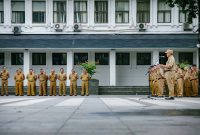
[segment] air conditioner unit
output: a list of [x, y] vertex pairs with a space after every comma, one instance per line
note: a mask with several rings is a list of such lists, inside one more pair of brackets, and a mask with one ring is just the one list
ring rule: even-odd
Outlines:
[[58, 23], [54, 25], [54, 28], [56, 32], [62, 32], [64, 28], [64, 24], [63, 24]]
[[192, 31], [192, 25], [186, 22], [187, 23], [183, 23], [183, 30], [186, 31]]
[[14, 26], [13, 28], [13, 32], [16, 36], [16, 34], [21, 34], [22, 30], [21, 32], [21, 26]]
[[147, 27], [148, 26], [144, 23], [141, 23], [137, 26], [139, 27], [139, 31], [142, 32], [146, 31]]
[[74, 30], [74, 32], [81, 32], [80, 28], [80, 24], [74, 24], [73, 28]]

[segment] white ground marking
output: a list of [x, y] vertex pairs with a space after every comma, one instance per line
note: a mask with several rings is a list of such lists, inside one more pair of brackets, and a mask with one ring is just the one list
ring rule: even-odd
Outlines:
[[116, 98], [100, 98], [103, 102], [109, 106], [141, 106], [139, 107], [144, 106], [145, 106], [145, 105], [132, 101], [126, 99]]
[[0, 99], [0, 103], [7, 103], [17, 101], [25, 100], [34, 99], [32, 98], [10, 98], [6, 99]]
[[169, 100], [161, 100], [157, 99], [159, 100], [145, 99], [134, 98], [130, 98], [128, 99], [132, 99], [140, 101], [147, 103], [148, 103], [160, 106], [184, 106], [184, 105], [173, 102], [171, 102], [171, 101], [175, 101], [173, 100], [167, 101]]
[[176, 101], [187, 102], [191, 103], [195, 103], [200, 104], [200, 100], [196, 100], [186, 99], [176, 99]]
[[68, 99], [63, 101], [63, 102], [57, 104], [54, 106], [70, 106], [75, 107], [73, 106], [78, 106], [86, 99], [84, 98], [71, 98], [73, 99]]
[[46, 98], [44, 99], [34, 99], [26, 101], [22, 101], [14, 103], [6, 104], [2, 106], [26, 106], [31, 105], [42, 102], [47, 101], [55, 98]]

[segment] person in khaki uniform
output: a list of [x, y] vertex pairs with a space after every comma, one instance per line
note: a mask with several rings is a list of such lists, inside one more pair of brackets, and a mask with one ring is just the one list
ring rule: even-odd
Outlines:
[[50, 96], [54, 95], [55, 97], [57, 95], [56, 88], [56, 86], [57, 74], [56, 74], [54, 69], [52, 69], [50, 75], [49, 74], [50, 86]]
[[45, 74], [43, 69], [40, 69], [40, 74], [38, 74], [39, 86], [39, 96], [46, 96], [47, 95], [46, 90], [46, 78], [47, 80], [46, 74]]
[[149, 69], [148, 74], [149, 72], [149, 84], [150, 90], [153, 96], [153, 88], [154, 90], [153, 85], [153, 70], [152, 72], [153, 67], [152, 65]]
[[86, 96], [89, 96], [89, 79], [90, 79], [89, 75], [86, 70], [83, 70], [83, 74], [82, 72], [80, 79], [82, 80], [82, 88], [81, 95], [84, 96], [85, 94], [85, 90], [86, 92]]
[[191, 75], [191, 71], [189, 67], [185, 67], [184, 69], [186, 72], [184, 78], [184, 92], [186, 97], [190, 97], [191, 95], [192, 90], [191, 85], [191, 80], [190, 82]]
[[8, 80], [9, 76], [10, 76], [8, 71], [7, 71], [6, 67], [3, 67], [3, 69], [0, 73], [0, 77], [2, 82], [1, 92], [1, 96], [4, 96], [4, 92], [5, 92], [7, 97], [9, 95], [8, 92]]
[[20, 96], [18, 95], [22, 96], [24, 95], [23, 86], [23, 82], [25, 78], [24, 74], [22, 73], [21, 69], [17, 69], [19, 70], [16, 70], [16, 72], [14, 76], [15, 84], [15, 95], [18, 96]]
[[192, 96], [196, 97], [197, 95], [198, 97], [198, 87], [199, 83], [198, 85], [199, 82], [198, 77], [199, 71], [197, 67], [195, 66], [197, 65], [192, 65], [191, 70], [191, 78], [190, 79], [192, 87]]
[[27, 74], [26, 78], [28, 81], [28, 85], [27, 96], [35, 96], [36, 95], [35, 90], [35, 81], [37, 78], [32, 69], [30, 69], [28, 74]]
[[155, 97], [157, 96], [158, 88], [158, 77], [156, 69], [156, 65], [153, 70], [153, 91], [152, 96], [156, 96]]
[[162, 97], [164, 92], [164, 80], [165, 82], [164, 73], [164, 69], [158, 65], [157, 68], [156, 72], [157, 71], [158, 82], [158, 86], [157, 95], [158, 97]]
[[34, 70], [33, 71], [34, 76], [35, 74], [34, 81], [34, 86], [35, 96], [37, 92], [36, 87], [36, 82], [38, 77], [37, 76]]
[[168, 58], [167, 63], [166, 61], [166, 65], [163, 65], [164, 69], [165, 75], [166, 80], [169, 91], [169, 97], [165, 99], [168, 100], [173, 100], [174, 98], [174, 86], [175, 72], [175, 68], [176, 64], [175, 63], [175, 59], [173, 55], [173, 50], [169, 49], [165, 52]]
[[66, 96], [66, 84], [67, 76], [65, 72], [64, 74], [64, 69], [62, 68], [61, 67], [60, 72], [58, 76], [59, 84], [59, 96], [63, 96], [61, 95]]
[[74, 69], [72, 69], [70, 76], [69, 74], [70, 86], [70, 96], [75, 95], [73, 96], [77, 96], [77, 82], [78, 76]]
[[183, 76], [184, 78], [182, 70], [178, 64], [177, 66], [176, 75], [177, 85], [176, 92], [177, 90], [176, 94], [177, 92], [177, 97], [182, 97], [183, 95]]

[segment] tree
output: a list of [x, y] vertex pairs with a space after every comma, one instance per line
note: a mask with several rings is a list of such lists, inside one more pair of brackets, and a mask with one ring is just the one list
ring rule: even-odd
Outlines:
[[188, 15], [188, 19], [187, 21], [188, 23], [192, 23], [193, 18], [197, 18], [197, 14], [199, 13], [198, 5], [198, 1], [200, 0], [166, 0], [166, 3], [169, 4], [170, 7], [174, 7], [176, 5], [180, 8], [182, 8], [183, 13], [187, 14]]

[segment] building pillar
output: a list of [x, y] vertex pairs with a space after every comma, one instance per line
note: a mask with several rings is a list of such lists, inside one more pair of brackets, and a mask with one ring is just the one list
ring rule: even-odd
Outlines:
[[47, 27], [53, 27], [53, 0], [49, 0], [47, 1], [46, 2], [46, 12], [47, 10], [46, 15], [46, 21]]
[[[70, 52], [67, 52], [67, 75], [69, 79], [69, 73], [70, 75], [72, 68], [73, 70], [74, 60], [73, 54], [74, 54], [72, 51], [68, 51]], [[67, 82], [67, 86], [70, 86], [70, 82], [68, 78]]]
[[6, 27], [11, 27], [11, 0], [4, 0], [4, 23]]
[[67, 11], [67, 27], [71, 30], [73, 30], [74, 20], [74, 1], [72, 0], [68, 0], [67, 3], [67, 9], [66, 7]]
[[[25, 49], [24, 52], [24, 58], [23, 71], [25, 76], [29, 73], [30, 65], [30, 51], [27, 49]], [[25, 85], [27, 85], [27, 79], [25, 79], [24, 82]]]
[[108, 11], [109, 15], [108, 14], [109, 17], [109, 26], [112, 28], [116, 27], [115, 26], [115, 0], [110, 0], [109, 3], [109, 9], [108, 7], [109, 13]]
[[151, 17], [152, 22], [152, 26], [158, 27], [157, 26], [157, 13], [158, 5], [158, 1], [157, 0], [153, 0], [151, 5], [152, 7], [152, 19]]
[[92, 0], [89, 0], [88, 3], [88, 8], [87, 6], [88, 10], [88, 25], [90, 28], [94, 26], [94, 9], [95, 11], [94, 5], [95, 7], [94, 2], [96, 1]]
[[116, 86], [116, 51], [115, 50], [111, 50], [110, 53], [110, 61], [109, 59], [110, 63], [110, 86]]
[[153, 51], [153, 62], [152, 60], [153, 63], [152, 64], [154, 65], [159, 63], [159, 51], [155, 50], [157, 51]]
[[29, 27], [27, 28], [31, 27], [32, 23], [32, 1], [30, 0], [25, 0], [25, 27]]

